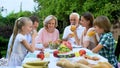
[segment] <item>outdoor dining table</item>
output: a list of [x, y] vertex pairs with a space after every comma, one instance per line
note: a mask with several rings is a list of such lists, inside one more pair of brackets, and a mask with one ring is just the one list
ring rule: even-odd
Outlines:
[[[52, 67], [57, 68], [61, 68], [56, 65], [56, 64], [61, 58], [54, 57], [53, 55], [53, 51], [57, 49], [53, 49], [47, 48], [44, 50], [44, 53], [48, 53], [49, 55], [49, 57], [45, 57], [42, 61], [50, 61], [49, 65], [48, 63], [48, 68], [54, 68]], [[99, 62], [108, 62], [108, 60], [98, 54], [92, 53], [93, 52], [85, 48], [79, 47], [73, 47], [72, 53], [73, 52], [74, 53], [80, 51], [78, 50], [84, 49], [87, 53], [87, 54], [92, 56], [96, 56], [100, 58], [101, 59], [97, 61], [89, 60], [87, 61], [92, 64], [97, 64]], [[28, 53], [22, 63], [23, 64], [25, 64], [27, 62], [31, 62], [40, 58], [37, 58], [37, 54], [41, 51], [36, 51], [38, 50], [34, 51], [33, 53], [29, 52]], [[74, 62], [78, 60], [83, 59], [83, 57], [79, 56], [71, 58], [65, 58], [71, 61], [72, 62]], [[40, 47], [43, 45], [41, 44], [39, 44], [39, 46], [36, 47]]]

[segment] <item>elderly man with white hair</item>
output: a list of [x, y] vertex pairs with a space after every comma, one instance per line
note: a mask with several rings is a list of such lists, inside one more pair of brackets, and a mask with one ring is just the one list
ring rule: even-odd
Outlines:
[[74, 47], [74, 45], [77, 46], [78, 45], [79, 47], [80, 43], [79, 41], [83, 31], [84, 31], [84, 26], [83, 28], [80, 24], [80, 20], [79, 22], [80, 17], [78, 13], [72, 12], [74, 13], [71, 13], [69, 17], [70, 21], [70, 25], [65, 28], [64, 31], [62, 39], [66, 41], [69, 41]]

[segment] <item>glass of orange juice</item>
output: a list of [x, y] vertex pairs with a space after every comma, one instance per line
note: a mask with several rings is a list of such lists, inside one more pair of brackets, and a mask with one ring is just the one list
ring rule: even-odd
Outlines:
[[76, 29], [76, 26], [75, 25], [71, 25], [71, 26], [70, 30], [73, 31], [77, 30]]

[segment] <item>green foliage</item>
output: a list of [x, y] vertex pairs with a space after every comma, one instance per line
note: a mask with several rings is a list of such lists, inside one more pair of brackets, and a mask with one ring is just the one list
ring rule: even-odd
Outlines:
[[17, 13], [18, 18], [19, 17], [23, 17], [24, 16], [28, 17], [32, 15], [32, 13], [28, 11], [23, 11], [25, 12], [21, 12]]
[[8, 15], [5, 17], [0, 16], [0, 26], [4, 26], [8, 25], [12, 27], [14, 26], [14, 23], [16, 19], [23, 16], [27, 16], [27, 17], [31, 15], [32, 15], [32, 13], [28, 11], [23, 11], [25, 12], [20, 12], [16, 13], [12, 12]]
[[5, 51], [1, 53], [3, 54], [1, 55], [5, 56], [5, 54], [7, 47], [9, 38], [11, 35], [12, 34], [15, 21], [17, 18], [25, 16], [28, 17], [32, 15], [32, 13], [28, 11], [23, 11], [25, 12], [20, 12], [16, 13], [12, 12], [8, 15], [6, 17], [2, 17], [0, 14], [0, 46], [1, 44], [0, 50], [1, 50]]
[[[38, 2], [38, 6], [35, 10], [35, 12], [24, 11], [24, 12], [21, 11], [17, 13], [11, 12], [8, 16], [4, 17], [3, 18], [0, 11], [0, 36], [3, 36], [1, 37], [0, 38], [0, 42], [6, 42], [4, 38], [5, 38], [6, 34], [10, 36], [11, 35], [15, 20], [20, 17], [22, 16], [26, 16], [28, 17], [35, 14], [36, 15], [40, 18], [40, 22], [38, 30], [42, 27], [43, 27], [43, 23], [42, 23], [46, 16], [51, 15], [51, 14], [56, 16], [58, 20], [59, 23], [58, 24], [59, 26], [57, 27], [59, 30], [61, 34], [60, 33], [60, 38], [62, 38], [62, 34], [64, 29], [69, 23], [69, 17], [70, 13], [75, 12], [79, 13], [81, 16], [81, 13], [89, 11], [89, 12], [94, 13], [92, 14], [96, 17], [101, 15], [105, 15], [109, 17], [111, 21], [115, 21], [120, 19], [120, 0], [34, 0], [37, 4]], [[7, 28], [6, 30], [3, 28]], [[8, 36], [7, 37], [8, 39]]]
[[2, 57], [6, 57], [6, 54], [7, 50], [2, 50], [1, 53]]
[[83, 1], [81, 0], [82, 1], [76, 0], [77, 1], [71, 0], [48, 0], [50, 1], [42, 0], [34, 0], [39, 4], [38, 9], [38, 14], [41, 18], [42, 20], [40, 21], [43, 21], [46, 16], [51, 15], [55, 15], [57, 18], [59, 23], [57, 24], [59, 24], [58, 28], [60, 32], [61, 33], [62, 33], [64, 29], [69, 23], [69, 14], [73, 12], [74, 11], [79, 11], [78, 14], [80, 11], [79, 10], [82, 10], [77, 8], [79, 7], [76, 6], [82, 7], [80, 6], [82, 6], [81, 2]]
[[118, 14], [115, 13], [114, 15], [110, 15], [115, 12], [114, 11], [120, 10], [120, 4], [119, 5], [120, 1], [119, 0], [109, 1], [109, 0], [105, 0], [103, 1], [103, 0], [97, 0], [98, 1], [94, 0], [92, 1], [92, 0], [88, 0], [84, 3], [83, 7], [84, 11], [89, 11], [93, 13], [95, 17], [100, 16], [100, 15], [105, 15], [109, 17], [111, 21], [115, 20], [114, 16], [117, 15], [117, 17], [120, 17], [120, 13], [119, 13], [120, 11], [118, 12], [119, 13], [119, 16], [118, 16]]
[[7, 47], [8, 39], [6, 39], [1, 36], [0, 37], [0, 43], [1, 47], [0, 45], [0, 50], [2, 57], [5, 57], [7, 49]]
[[120, 19], [120, 1], [118, 0], [46, 0], [48, 1], [44, 0], [33, 0], [39, 4], [38, 8], [37, 12], [41, 19], [42, 22], [46, 16], [51, 15], [51, 14], [56, 16], [58, 18], [59, 24], [58, 28], [60, 31], [62, 33], [64, 29], [69, 23], [69, 17], [70, 13], [75, 12], [79, 13], [80, 14], [84, 12], [90, 11], [88, 12], [94, 13], [92, 14], [96, 17], [101, 15], [105, 15], [109, 17], [111, 21], [118, 20], [119, 17]]
[[1, 31], [0, 29], [0, 36], [4, 37], [5, 38], [9, 38], [12, 33], [13, 28], [11, 26], [7, 25], [5, 26], [0, 27]]
[[[5, 17], [0, 16], [0, 36], [4, 37], [5, 38], [9, 38], [13, 31], [13, 29], [15, 21], [17, 18], [25, 16], [28, 17], [32, 15], [32, 13], [28, 11], [23, 11], [25, 12], [20, 12], [16, 13], [12, 12], [8, 15]], [[2, 42], [1, 40], [0, 42]]]
[[81, 4], [82, 0], [81, 1], [77, 0], [76, 1], [72, 0], [51, 0], [47, 1], [43, 0], [36, 0], [40, 6], [38, 6], [39, 10], [38, 8], [39, 12], [39, 15], [42, 17], [43, 21], [46, 16], [51, 14], [54, 15], [60, 20], [66, 21], [66, 18], [68, 21], [69, 15], [71, 12], [80, 10], [82, 9], [78, 9], [83, 5]]
[[9, 39], [5, 39], [4, 37], [0, 36], [0, 45], [1, 45], [0, 49], [5, 50], [7, 49], [7, 46]]
[[0, 36], [0, 41], [3, 42], [8, 42], [8, 39], [3, 38], [5, 37]]

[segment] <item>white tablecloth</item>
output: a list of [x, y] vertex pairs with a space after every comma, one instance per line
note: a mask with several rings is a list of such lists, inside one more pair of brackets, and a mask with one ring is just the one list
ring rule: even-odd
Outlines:
[[[49, 66], [49, 68], [54, 68], [52, 67], [57, 68], [61, 68], [57, 66], [56, 67], [56, 62], [60, 60], [60, 58], [57, 58], [53, 56], [53, 51], [55, 51], [48, 48], [46, 49], [45, 49], [44, 53], [48, 53], [51, 55], [47, 58], [44, 58], [44, 61], [50, 61]], [[108, 62], [108, 60], [101, 56], [97, 54], [92, 53], [91, 51], [85, 48], [81, 48], [79, 47], [77, 48], [73, 48], [73, 51], [71, 52], [77, 52], [81, 49], [83, 49], [87, 51], [87, 55], [88, 54], [92, 56], [97, 56], [101, 59], [98, 61], [88, 60], [89, 63], [93, 64], [97, 64], [99, 62]], [[36, 56], [40, 51], [34, 51], [36, 52], [32, 53], [29, 52], [25, 58], [22, 64], [27, 63], [25, 62], [32, 61], [38, 59]], [[76, 57], [72, 58], [66, 58], [69, 60], [73, 62], [79, 60], [79, 59], [83, 59], [83, 57]]]

